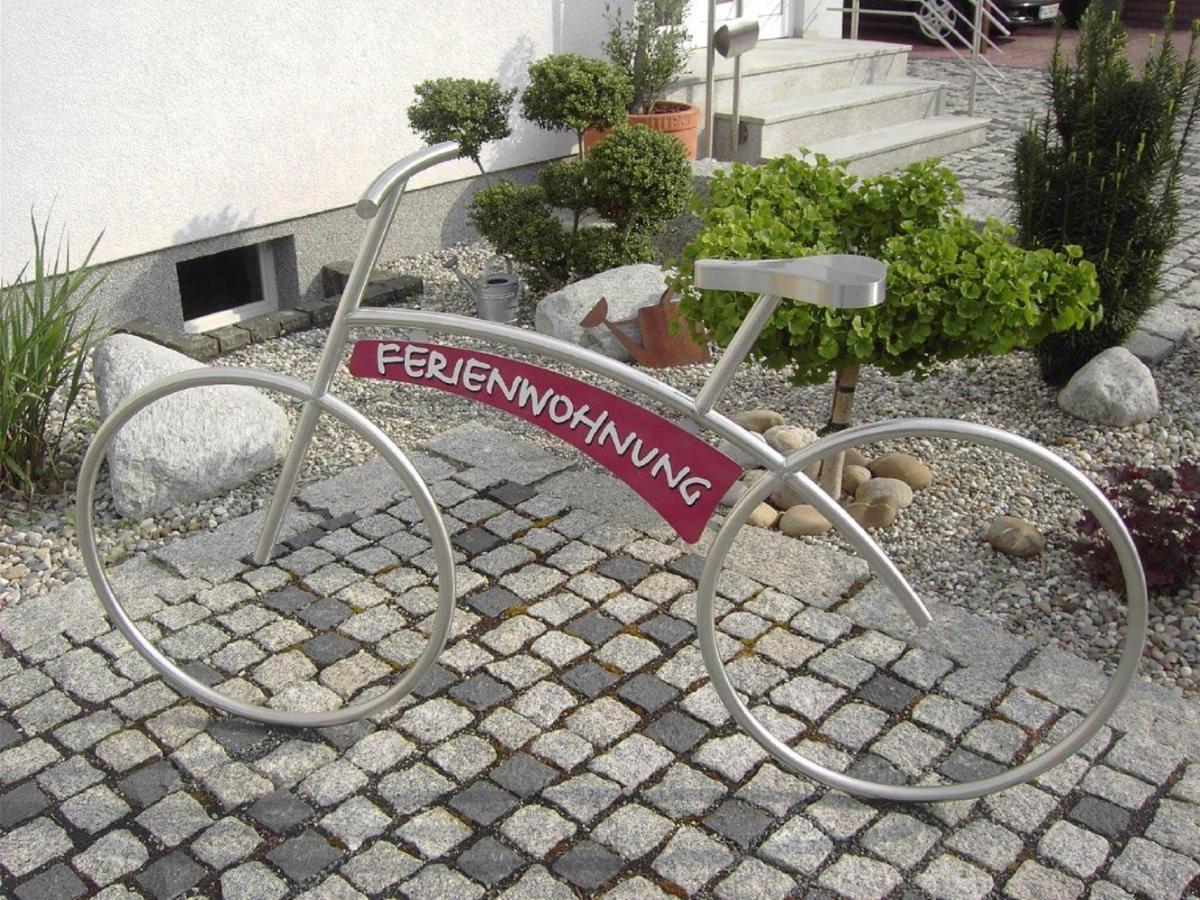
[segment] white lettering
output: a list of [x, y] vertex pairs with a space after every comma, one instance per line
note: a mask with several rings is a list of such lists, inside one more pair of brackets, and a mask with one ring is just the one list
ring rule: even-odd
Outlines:
[[689, 507], [694, 506], [698, 501], [700, 497], [700, 492], [696, 490], [690, 490], [694, 485], [706, 489], [712, 489], [712, 482], [699, 476], [693, 476], [684, 480], [679, 486], [679, 492], [685, 503]]
[[532, 410], [535, 415], [541, 415], [550, 399], [556, 394], [552, 389], [548, 389], [539, 396], [536, 388], [526, 380], [520, 387], [517, 405], [523, 409], [532, 401]]
[[386, 366], [396, 363], [402, 362], [403, 357], [398, 353], [400, 346], [394, 343], [380, 343], [377, 347], [377, 370], [380, 375], [386, 374]]
[[436, 350], [430, 351], [426, 374], [426, 378], [440, 380], [444, 382], [445, 380], [440, 374], [444, 371], [448, 361], [444, 354]]
[[453, 368], [448, 376], [443, 375], [441, 370], [433, 371], [432, 364], [430, 374], [449, 386], [457, 386], [459, 382], [459, 377], [463, 367], [464, 360], [460, 357], [455, 363]]
[[404, 364], [404, 370], [407, 377], [415, 379], [423, 378], [424, 374], [423, 367], [426, 360], [420, 359], [413, 360], [415, 355], [428, 355], [428, 349], [410, 344], [405, 347]]
[[676, 488], [680, 482], [687, 474], [691, 468], [685, 465], [678, 474], [674, 474], [671, 468], [671, 463], [669, 455], [664, 453], [655, 464], [651, 471], [651, 477], [657, 477], [663, 470], [667, 473], [665, 477], [668, 484], [671, 488]]
[[[547, 413], [552, 422], [558, 424], [562, 424], [571, 419], [574, 412], [574, 405], [570, 398], [560, 394], [553, 397], [549, 404]], [[565, 410], [556, 415], [556, 409]]]
[[468, 390], [474, 392], [480, 391], [487, 377], [486, 373], [491, 367], [481, 360], [473, 358], [467, 362], [462, 378], [463, 386]]
[[[631, 462], [637, 468], [642, 468], [649, 464], [659, 452], [657, 448], [650, 448], [649, 452], [646, 456], [639, 458], [639, 452], [643, 446], [643, 442], [639, 437], [630, 455]], [[651, 478], [655, 474], [652, 471]]]
[[586, 423], [589, 427], [587, 435], [584, 439], [585, 445], [590, 445], [602, 423], [607, 419], [608, 413], [605, 409], [594, 419], [590, 419], [586, 415], [589, 410], [589, 406], [585, 404], [576, 411], [570, 424], [571, 429], [577, 429], [581, 423]]
[[599, 438], [599, 446], [603, 446], [606, 440], [611, 444], [616, 452], [620, 456], [624, 456], [633, 442], [636, 438], [636, 433], [632, 433], [624, 439], [624, 443], [620, 443], [620, 439], [618, 431], [610, 420], [604, 426]]
[[501, 373], [498, 369], [493, 368], [489, 375], [485, 390], [490, 397], [498, 386], [500, 392], [508, 402], [512, 402], [516, 394], [518, 387], [523, 379], [522, 376], [517, 376], [513, 381], [511, 385], [505, 382]]

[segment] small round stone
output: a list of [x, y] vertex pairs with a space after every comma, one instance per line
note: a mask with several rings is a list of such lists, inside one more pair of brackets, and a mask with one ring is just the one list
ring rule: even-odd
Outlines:
[[897, 452], [884, 455], [872, 461], [869, 467], [871, 472], [878, 477], [899, 479], [915, 490], [925, 489], [932, 481], [932, 473], [928, 466], [915, 457], [906, 453]]
[[870, 470], [863, 466], [847, 464], [843, 469], [842, 484], [843, 493], [853, 497], [861, 485], [870, 480], [872, 476]]
[[730, 417], [734, 423], [752, 432], [763, 433], [772, 428], [785, 425], [785, 418], [779, 413], [771, 409], [759, 408], [736, 413]]
[[1043, 552], [1046, 542], [1044, 536], [1029, 522], [1019, 517], [1011, 516], [1000, 516], [993, 520], [985, 533], [985, 538], [996, 550], [1011, 556], [1026, 558], [1038, 556]]
[[913, 492], [911, 487], [900, 479], [875, 477], [859, 486], [855, 493], [855, 500], [869, 504], [879, 498], [890, 498], [898, 509], [907, 508], [913, 502]]
[[793, 537], [824, 534], [832, 528], [832, 524], [812, 506], [807, 504], [801, 504], [790, 507], [782, 516], [780, 520], [780, 529], [783, 533]]
[[752, 526], [764, 528], [772, 528], [778, 519], [780, 514], [778, 510], [766, 503], [759, 503], [751, 513], [747, 521]]

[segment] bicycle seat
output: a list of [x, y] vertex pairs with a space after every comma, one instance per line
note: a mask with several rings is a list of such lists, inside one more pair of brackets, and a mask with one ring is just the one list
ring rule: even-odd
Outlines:
[[883, 303], [888, 265], [874, 258], [845, 254], [833, 254], [790, 259], [750, 260], [739, 261], [710, 259], [699, 260], [695, 263], [694, 282], [697, 287], [706, 290], [720, 290], [766, 294], [813, 304], [837, 308], [865, 308]]

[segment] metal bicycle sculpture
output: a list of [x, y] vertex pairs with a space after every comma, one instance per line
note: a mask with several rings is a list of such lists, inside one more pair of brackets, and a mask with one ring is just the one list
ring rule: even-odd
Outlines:
[[[726, 439], [768, 471], [724, 517], [698, 581], [697, 626], [704, 663], [719, 696], [738, 723], [780, 763], [828, 785], [859, 795], [902, 801], [942, 801], [977, 797], [1035, 778], [1083, 746], [1117, 707], [1136, 672], [1146, 630], [1147, 588], [1135, 547], [1116, 512], [1089, 479], [1043, 446], [990, 427], [950, 420], [910, 419], [869, 424], [839, 432], [786, 457], [713, 409], [775, 308], [783, 299], [841, 308], [873, 306], [883, 301], [887, 267], [875, 260], [850, 255], [769, 261], [699, 261], [694, 270], [698, 288], [758, 293], [759, 297], [695, 399], [636, 369], [595, 352], [535, 332], [456, 315], [401, 309], [358, 308], [409, 177], [460, 154], [455, 143], [442, 143], [408, 156], [378, 176], [356, 205], [358, 214], [370, 222], [310, 383], [264, 371], [229, 368], [192, 369], [163, 378], [130, 398], [102, 424], [83, 462], [78, 486], [79, 534], [82, 554], [95, 589], [115, 623], [147, 660], [181, 692], [230, 713], [269, 724], [303, 727], [331, 726], [355, 720], [387, 708], [415, 688], [439, 656], [447, 640], [455, 598], [454, 558], [447, 530], [434, 499], [415, 467], [381, 429], [328, 391], [352, 328], [393, 328], [473, 338], [548, 357], [604, 377]], [[1127, 628], [1120, 659], [1109, 686], [1090, 713], [1057, 743], [1021, 763], [992, 776], [962, 783], [902, 785], [860, 779], [816, 763], [770, 733], [735, 690], [719, 651], [714, 617], [716, 584], [731, 545], [756, 505], [783, 483], [797, 490], [858, 551], [919, 627], [932, 622], [928, 609], [866, 530], [801, 471], [816, 460], [859, 444], [906, 437], [957, 439], [1007, 451], [1058, 479], [1096, 516], [1114, 546], [1123, 570], [1128, 603]], [[438, 602], [425, 649], [390, 688], [359, 702], [328, 711], [294, 712], [246, 703], [220, 693], [183, 671], [141, 632], [112, 589], [97, 550], [93, 518], [96, 480], [108, 445], [123, 424], [154, 401], [190, 388], [236, 384], [276, 391], [302, 401], [303, 407], [253, 557], [258, 566], [270, 560], [319, 416], [330, 415], [365, 439], [395, 471], [415, 502], [428, 533], [437, 567]], [[496, 406], [535, 424], [580, 449], [630, 484], [688, 541], [698, 540], [728, 486], [741, 475], [741, 466], [678, 424], [600, 388], [537, 366], [471, 350], [398, 339], [356, 342], [349, 362], [351, 374], [435, 387]]]

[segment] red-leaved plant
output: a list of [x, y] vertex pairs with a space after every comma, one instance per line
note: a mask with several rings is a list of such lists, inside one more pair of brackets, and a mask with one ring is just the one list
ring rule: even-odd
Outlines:
[[[1169, 593], [1187, 585], [1200, 567], [1200, 470], [1195, 463], [1185, 462], [1172, 469], [1164, 468], [1147, 469], [1126, 465], [1109, 471], [1105, 494], [1126, 523], [1140, 556], [1149, 587], [1156, 593]], [[1096, 582], [1120, 590], [1123, 584], [1121, 569], [1115, 552], [1092, 513], [1085, 511], [1076, 526], [1084, 538], [1076, 542], [1075, 546]]]

